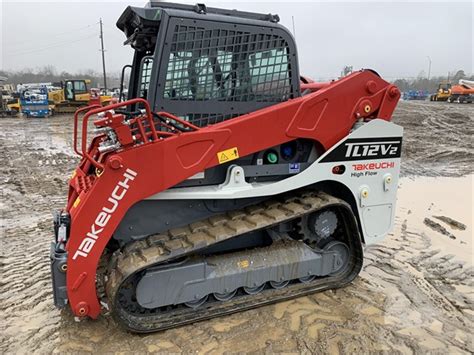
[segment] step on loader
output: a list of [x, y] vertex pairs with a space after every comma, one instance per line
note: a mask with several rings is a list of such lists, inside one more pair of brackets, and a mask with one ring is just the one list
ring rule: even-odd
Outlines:
[[316, 292], [348, 285], [360, 272], [363, 260], [363, 247], [380, 241], [393, 228], [403, 129], [389, 121], [400, 97], [399, 89], [382, 79], [372, 70], [359, 70], [337, 81], [318, 83], [300, 75], [295, 40], [275, 15], [151, 1], [145, 8], [128, 7], [116, 23], [134, 52], [127, 100], [105, 107], [91, 106], [78, 110], [74, 117], [74, 149], [82, 158], [70, 178], [67, 206], [55, 214], [51, 261], [55, 305], [59, 307], [69, 306], [75, 316], [95, 318], [107, 307], [117, 322], [130, 331], [144, 333], [170, 328]]

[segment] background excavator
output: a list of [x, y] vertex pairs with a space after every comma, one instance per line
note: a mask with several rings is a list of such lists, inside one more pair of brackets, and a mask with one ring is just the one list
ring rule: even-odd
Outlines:
[[[55, 304], [59, 307], [69, 306], [75, 316], [97, 318], [106, 306], [116, 321], [130, 331], [146, 333], [223, 315], [319, 291], [348, 285], [360, 272], [363, 260], [363, 247], [380, 241], [393, 228], [403, 129], [389, 121], [400, 97], [400, 91], [371, 70], [356, 71], [336, 81], [319, 83], [300, 76], [296, 44], [290, 32], [280, 24], [277, 15], [151, 1], [145, 8], [127, 7], [116, 24], [134, 51], [127, 101], [106, 106], [94, 105], [79, 109], [74, 116], [74, 150], [82, 158], [69, 180], [68, 204], [54, 215], [54, 239], [51, 246], [51, 267]], [[92, 119], [94, 131], [87, 130]]]
[[102, 105], [108, 105], [112, 101], [112, 97], [103, 95], [98, 96], [95, 92], [90, 93], [92, 89], [87, 88], [90, 83], [90, 80], [84, 79], [73, 79], [75, 80], [68, 79], [61, 82], [61, 88], [56, 90], [51, 90], [48, 95], [49, 100], [53, 106], [54, 113], [73, 113], [79, 108], [87, 106], [91, 104], [91, 98], [96, 101], [97, 98], [99, 98], [98, 104]]

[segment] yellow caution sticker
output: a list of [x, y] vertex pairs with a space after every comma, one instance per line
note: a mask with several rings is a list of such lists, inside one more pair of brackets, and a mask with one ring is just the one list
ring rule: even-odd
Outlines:
[[239, 155], [237, 147], [235, 147], [222, 151], [218, 152], [217, 155], [219, 163], [220, 164], [222, 164], [239, 158]]
[[77, 197], [73, 204], [73, 207], [76, 208], [78, 206], [80, 202], [80, 198], [78, 197]]
[[243, 261], [240, 261], [236, 264], [238, 264], [238, 267], [243, 268], [241, 269], [248, 268], [250, 264], [249, 260], [241, 260]]

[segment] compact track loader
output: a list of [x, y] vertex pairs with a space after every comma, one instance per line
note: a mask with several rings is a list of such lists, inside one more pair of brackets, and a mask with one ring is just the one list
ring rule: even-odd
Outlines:
[[128, 7], [116, 24], [134, 50], [127, 101], [103, 107], [92, 106], [78, 110], [74, 118], [74, 150], [82, 157], [70, 180], [67, 206], [55, 215], [55, 235], [51, 253], [54, 300], [58, 307], [69, 306], [76, 316], [95, 318], [107, 307], [118, 322], [133, 332], [150, 332], [227, 314], [319, 291], [345, 286], [359, 274], [363, 260], [363, 246], [378, 242], [393, 228], [403, 128], [389, 122], [400, 96], [400, 91], [371, 70], [359, 70], [337, 81], [318, 83], [300, 76], [295, 42], [288, 30], [279, 24], [279, 16], [178, 4], [152, 2], [144, 8]]

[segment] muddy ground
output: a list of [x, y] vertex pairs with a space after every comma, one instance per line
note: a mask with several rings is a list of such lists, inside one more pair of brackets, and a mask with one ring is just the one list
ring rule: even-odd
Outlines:
[[474, 105], [451, 105], [444, 103], [401, 102], [393, 120], [405, 127], [403, 173], [397, 209], [396, 227], [383, 243], [366, 249], [364, 268], [359, 278], [346, 288], [312, 295], [286, 302], [155, 334], [141, 336], [123, 332], [107, 314], [97, 320], [76, 322], [69, 312], [54, 309], [49, 274], [49, 242], [51, 238], [51, 211], [64, 205], [68, 178], [77, 161], [71, 152], [71, 117], [55, 117], [42, 120], [0, 119], [0, 184], [1, 188], [0, 283], [0, 353], [127, 352], [268, 352], [327, 352], [336, 353], [394, 352], [473, 353], [472, 332], [474, 323], [472, 246], [472, 182]]

